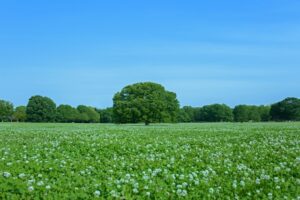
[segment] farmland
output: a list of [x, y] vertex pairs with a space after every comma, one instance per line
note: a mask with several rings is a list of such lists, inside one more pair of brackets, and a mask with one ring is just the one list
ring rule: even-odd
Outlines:
[[0, 199], [139, 199], [256, 199], [260, 198], [269, 199], [300, 199], [300, 123], [290, 123], [211, 123], [189, 124], [155, 124], [148, 126], [139, 125], [71, 124], [0, 123]]

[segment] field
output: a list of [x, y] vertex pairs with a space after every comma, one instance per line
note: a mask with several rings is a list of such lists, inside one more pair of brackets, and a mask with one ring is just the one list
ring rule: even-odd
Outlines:
[[120, 199], [263, 199], [300, 199], [300, 123], [246, 123], [168, 124], [144, 126], [140, 125], [69, 124], [44, 124], [0, 123], [0, 199]]

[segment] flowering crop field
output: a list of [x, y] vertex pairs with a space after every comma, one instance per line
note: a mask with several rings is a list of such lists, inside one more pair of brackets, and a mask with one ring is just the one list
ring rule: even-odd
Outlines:
[[300, 199], [300, 123], [214, 123], [192, 124], [166, 124], [145, 126], [141, 125], [68, 124], [44, 124], [0, 123], [0, 199]]

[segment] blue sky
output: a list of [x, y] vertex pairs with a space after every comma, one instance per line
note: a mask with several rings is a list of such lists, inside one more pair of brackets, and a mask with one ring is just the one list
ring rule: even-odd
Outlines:
[[231, 106], [239, 104], [270, 104], [289, 96], [300, 97], [300, 1], [296, 0], [208, 1], [161, 1], [156, 0], [148, 1], [92, 1], [61, 0], [41, 1], [25, 1], [5, 0], [0, 2], [0, 99], [10, 100], [16, 105], [26, 105], [30, 96], [38, 94], [51, 97], [58, 104], [70, 104], [74, 106], [82, 104], [100, 107], [112, 106], [112, 96], [124, 86], [135, 82], [150, 81], [161, 83], [169, 90], [176, 92], [181, 105], [200, 106], [215, 103], [225, 103]]

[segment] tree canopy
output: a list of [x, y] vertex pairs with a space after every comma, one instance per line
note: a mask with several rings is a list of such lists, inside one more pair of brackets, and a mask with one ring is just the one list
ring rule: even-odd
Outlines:
[[233, 109], [234, 117], [235, 121], [238, 122], [246, 122], [250, 121], [257, 122], [261, 121], [261, 114], [258, 106], [246, 105], [238, 105]]
[[179, 109], [179, 103], [175, 93], [166, 90], [162, 85], [151, 82], [141, 82], [124, 87], [121, 91], [116, 93], [113, 98], [113, 107], [109, 107], [104, 109], [95, 108], [90, 106], [80, 105], [76, 108], [69, 105], [61, 105], [56, 108], [55, 102], [50, 98], [37, 95], [30, 98], [28, 102], [27, 106], [19, 106], [15, 108], [11, 102], [0, 99], [0, 122], [13, 121], [22, 122], [26, 121], [31, 122], [54, 122], [71, 123], [75, 122], [80, 123], [144, 123], [147, 125], [150, 123], [197, 122], [247, 122], [251, 121], [255, 122], [266, 121], [300, 121], [300, 99], [292, 97], [287, 98], [271, 105], [263, 105], [259, 106], [253, 105], [236, 105], [233, 109], [224, 104], [214, 104], [201, 107], [184, 106]]
[[100, 119], [100, 123], [112, 123], [113, 121], [113, 108], [109, 107], [110, 108], [102, 109], [96, 109], [96, 110], [100, 115], [101, 116]]
[[228, 106], [224, 104], [211, 104], [213, 105], [209, 105], [203, 106], [200, 110], [199, 108], [198, 114], [199, 116], [197, 117], [199, 121], [212, 122], [229, 122], [233, 121], [233, 116], [232, 109]]
[[113, 100], [113, 110], [114, 118], [115, 122], [120, 123], [133, 123], [144, 122], [147, 126], [149, 123], [160, 122], [176, 122], [177, 120], [179, 109], [179, 103], [176, 97], [175, 93], [168, 91], [161, 85], [156, 83], [150, 82], [141, 82], [143, 83], [138, 83], [124, 87], [121, 91], [115, 94]]
[[78, 122], [91, 123], [95, 123], [100, 122], [100, 115], [95, 109], [95, 108], [82, 105], [79, 105], [77, 108], [77, 109], [79, 113], [79, 118]]
[[26, 110], [26, 106], [19, 106], [15, 108], [13, 115], [13, 120], [19, 122], [25, 122], [27, 118]]
[[27, 107], [26, 112], [27, 116], [27, 120], [31, 122], [54, 122], [56, 117], [56, 105], [53, 100], [50, 99], [50, 98], [37, 95], [30, 98]]
[[71, 122], [77, 122], [79, 119], [79, 113], [77, 109], [72, 107], [73, 106], [67, 105], [61, 105], [57, 107], [56, 121], [58, 122], [62, 122], [66, 123]]
[[179, 122], [194, 122], [195, 120], [195, 108], [194, 108], [190, 106], [185, 106], [181, 108], [179, 114]]
[[12, 119], [12, 117], [14, 109], [13, 104], [11, 102], [3, 100], [0, 100], [0, 121], [11, 121]]
[[283, 121], [287, 120], [294, 121], [299, 121], [300, 119], [300, 99], [290, 97], [283, 100], [272, 105], [271, 106], [270, 115], [271, 113], [272, 120], [279, 121]]

